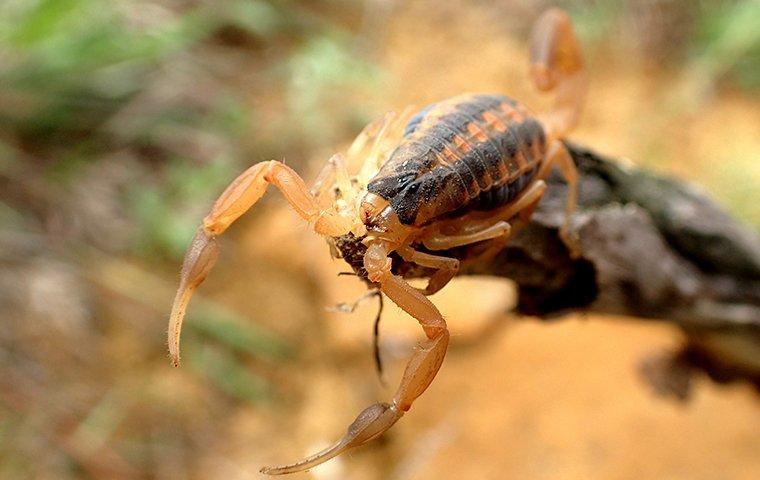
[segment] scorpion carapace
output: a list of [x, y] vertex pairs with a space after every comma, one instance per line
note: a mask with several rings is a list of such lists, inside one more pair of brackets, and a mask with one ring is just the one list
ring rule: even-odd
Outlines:
[[[577, 181], [575, 167], [561, 140], [576, 123], [585, 93], [586, 77], [578, 47], [567, 14], [555, 8], [541, 15], [531, 37], [531, 76], [538, 89], [555, 92], [555, 106], [546, 114], [533, 116], [522, 104], [503, 96], [466, 94], [428, 106], [416, 114], [389, 114], [366, 127], [345, 154], [332, 156], [310, 190], [294, 170], [278, 161], [261, 162], [244, 171], [220, 196], [198, 230], [187, 251], [169, 323], [169, 349], [174, 364], [179, 365], [179, 338], [183, 317], [193, 291], [203, 281], [218, 257], [217, 236], [261, 198], [269, 184], [275, 185], [302, 218], [313, 224], [314, 231], [327, 237], [334, 252], [346, 259], [358, 275], [385, 295], [420, 323], [426, 337], [409, 361], [395, 395], [389, 403], [376, 403], [360, 413], [341, 440], [319, 453], [287, 466], [262, 468], [262, 473], [281, 474], [306, 470], [382, 434], [404, 415], [433, 380], [443, 362], [450, 336], [443, 316], [427, 297], [442, 288], [457, 272], [461, 261], [482, 261], [504, 247], [512, 229], [509, 222], [526, 222], [547, 187], [544, 180], [554, 165], [558, 166], [569, 184], [566, 224], [560, 232], [570, 247], [569, 221], [575, 205]], [[426, 289], [412, 288], [404, 279], [405, 273], [420, 267], [431, 273]], [[475, 255], [456, 255], [463, 248], [479, 252]]]

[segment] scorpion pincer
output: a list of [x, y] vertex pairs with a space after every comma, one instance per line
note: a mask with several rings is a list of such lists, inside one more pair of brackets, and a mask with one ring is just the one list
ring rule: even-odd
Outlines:
[[[290, 465], [262, 468], [262, 473], [283, 474], [306, 470], [379, 436], [397, 422], [432, 382], [442, 364], [450, 339], [443, 315], [427, 297], [441, 289], [457, 274], [460, 263], [452, 248], [479, 245], [479, 257], [466, 261], [482, 261], [503, 247], [512, 230], [510, 222], [526, 222], [546, 189], [545, 179], [555, 165], [559, 167], [569, 186], [563, 237], [570, 247], [569, 220], [575, 206], [577, 177], [575, 166], [561, 140], [577, 122], [586, 89], [586, 76], [580, 51], [567, 14], [555, 8], [544, 13], [535, 25], [530, 43], [531, 77], [539, 90], [555, 92], [553, 108], [547, 114], [534, 116], [522, 104], [502, 95], [464, 94], [428, 106], [412, 116], [390, 114], [366, 127], [345, 155], [333, 155], [310, 190], [296, 172], [279, 161], [258, 162], [235, 179], [216, 201], [188, 248], [170, 318], [168, 345], [174, 365], [179, 365], [179, 341], [181, 325], [190, 297], [215, 263], [219, 251], [216, 238], [262, 197], [269, 183], [277, 187], [300, 216], [312, 224], [315, 232], [324, 236], [357, 273], [419, 322], [426, 337], [409, 361], [395, 395], [389, 403], [377, 403], [363, 410], [349, 427], [344, 437], [327, 449]], [[405, 264], [428, 268], [432, 273], [425, 289], [412, 288], [403, 277]]]

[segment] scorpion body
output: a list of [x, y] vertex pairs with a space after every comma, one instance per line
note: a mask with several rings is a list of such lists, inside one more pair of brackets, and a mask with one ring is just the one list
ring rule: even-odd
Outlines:
[[[545, 133], [542, 126], [523, 105], [503, 95], [465, 94], [425, 107], [414, 115], [404, 127], [403, 138], [367, 185], [367, 191], [388, 201], [403, 225], [424, 226], [442, 218], [455, 218], [470, 210], [486, 212], [503, 206], [516, 198], [534, 177], [547, 149]], [[348, 234], [337, 239], [334, 243], [341, 256], [360, 278], [367, 280], [367, 272], [362, 261], [367, 247], [361, 242], [366, 238]], [[402, 274], [413, 267], [396, 254], [392, 254], [394, 273]], [[456, 256], [455, 252], [446, 252], [446, 256]]]
[[[188, 247], [169, 322], [169, 350], [174, 364], [179, 365], [179, 341], [182, 322], [190, 298], [216, 262], [219, 250], [217, 237], [262, 197], [269, 183], [277, 187], [300, 216], [314, 225], [313, 230], [327, 238], [334, 254], [343, 257], [360, 277], [395, 303], [420, 323], [426, 337], [410, 358], [399, 386], [391, 402], [374, 404], [360, 413], [341, 440], [324, 450], [290, 465], [263, 468], [262, 473], [283, 474], [306, 470], [377, 437], [398, 421], [432, 382], [443, 362], [450, 336], [444, 317], [427, 297], [441, 289], [457, 274], [461, 262], [482, 262], [504, 247], [512, 230], [511, 222], [526, 222], [546, 189], [544, 180], [554, 166], [558, 166], [569, 184], [565, 224], [560, 232], [572, 252], [573, 242], [569, 227], [576, 199], [577, 171], [561, 140], [577, 121], [587, 82], [580, 53], [567, 13], [553, 8], [542, 15], [534, 28], [530, 47], [531, 75], [538, 89], [556, 93], [553, 109], [542, 115], [533, 115], [519, 103], [502, 95], [466, 94], [429, 105], [411, 117], [388, 115], [364, 129], [344, 157], [333, 155], [310, 190], [296, 172], [279, 161], [258, 162], [235, 179], [219, 197]], [[407, 283], [404, 276], [421, 267], [430, 274], [427, 288], [417, 289]], [[350, 167], [358, 161], [362, 164], [358, 171]]]

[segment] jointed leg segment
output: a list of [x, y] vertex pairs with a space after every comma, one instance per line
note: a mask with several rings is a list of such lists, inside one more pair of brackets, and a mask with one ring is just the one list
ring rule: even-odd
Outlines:
[[446, 250], [458, 247], [509, 235], [511, 228], [510, 224], [502, 220], [494, 221], [490, 219], [486, 221], [473, 221], [470, 225], [464, 224], [463, 232], [450, 234], [443, 233], [439, 230], [431, 234], [427, 234], [422, 238], [422, 242], [425, 247], [431, 250]]
[[398, 252], [405, 260], [413, 262], [421, 266], [438, 269], [430, 278], [427, 287], [422, 291], [427, 296], [435, 294], [441, 289], [455, 276], [459, 269], [459, 260], [453, 258], [440, 256], [417, 251], [412, 248], [407, 246], [399, 249]]
[[562, 239], [570, 250], [570, 255], [577, 258], [580, 254], [580, 249], [577, 236], [572, 233], [571, 228], [571, 221], [577, 204], [578, 196], [578, 182], [579, 182], [577, 169], [571, 156], [564, 144], [561, 141], [557, 140], [550, 144], [546, 159], [537, 174], [537, 177], [542, 179], [547, 177], [554, 166], [559, 167], [561, 173], [567, 183], [568, 189], [565, 210], [565, 221], [559, 232]]
[[353, 201], [351, 182], [344, 156], [340, 154], [334, 154], [327, 162], [318, 174], [316, 179], [312, 185], [310, 192], [320, 205], [331, 205], [335, 202], [335, 197], [333, 193], [333, 188], [337, 188], [338, 194], [347, 201]]
[[270, 161], [257, 164], [251, 167], [238, 177], [222, 194], [215, 203], [211, 212], [204, 220], [203, 229], [214, 235], [220, 235], [239, 217], [261, 198], [269, 184], [275, 185], [282, 193], [294, 209], [303, 219], [314, 223], [314, 230], [320, 234], [334, 236], [342, 235], [352, 227], [352, 220], [342, 217], [332, 209], [324, 210], [320, 208], [316, 200], [298, 174], [288, 166], [278, 161]]

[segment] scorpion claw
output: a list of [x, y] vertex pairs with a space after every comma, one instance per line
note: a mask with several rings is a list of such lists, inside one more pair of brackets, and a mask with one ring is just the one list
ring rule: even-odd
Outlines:
[[310, 469], [325, 462], [351, 448], [359, 446], [379, 436], [393, 425], [404, 413], [395, 404], [377, 403], [362, 411], [348, 428], [345, 436], [333, 445], [315, 454], [289, 465], [273, 467], [265, 467], [260, 470], [261, 474], [278, 475], [298, 472]]
[[203, 282], [218, 258], [219, 248], [215, 237], [209, 234], [201, 227], [197, 231], [186, 252], [181, 272], [180, 284], [173, 303], [168, 330], [168, 343], [170, 355], [174, 366], [179, 366], [180, 361], [179, 346], [182, 323], [188, 303], [195, 289]]

